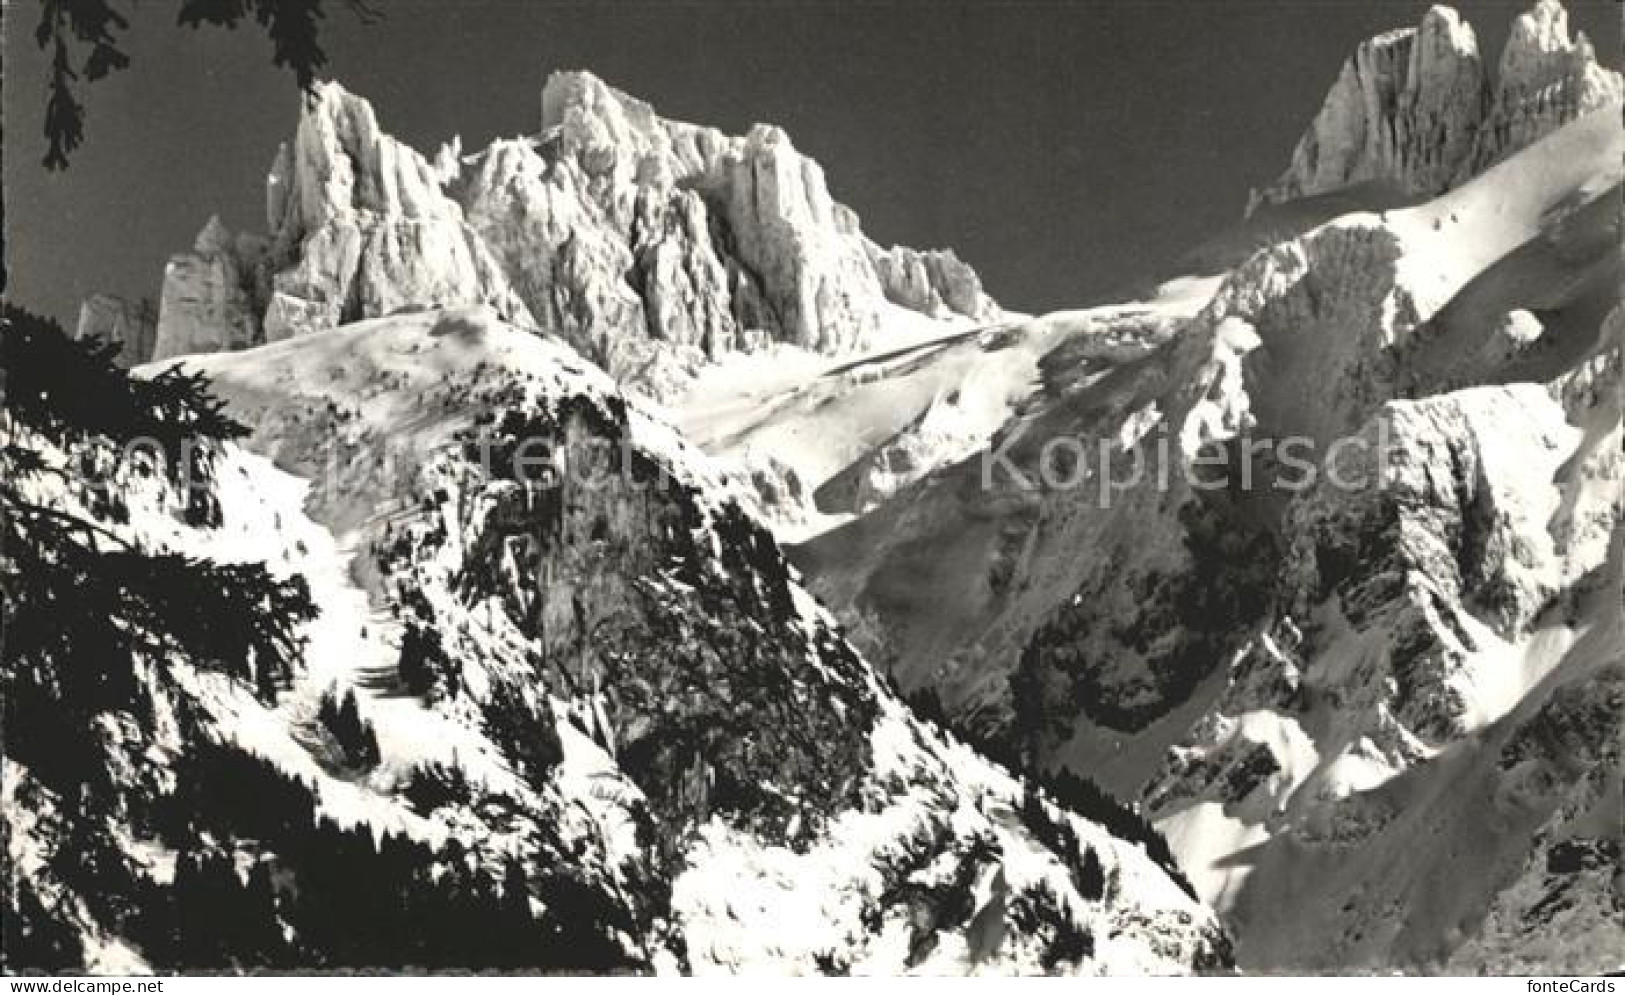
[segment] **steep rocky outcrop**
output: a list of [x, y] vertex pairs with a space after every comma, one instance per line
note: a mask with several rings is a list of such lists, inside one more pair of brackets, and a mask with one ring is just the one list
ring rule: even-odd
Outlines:
[[156, 336], [157, 314], [150, 300], [131, 302], [109, 294], [96, 294], [82, 302], [75, 331], [76, 339], [96, 338], [120, 346], [116, 361], [122, 366], [136, 366], [152, 358]]
[[937, 318], [990, 319], [999, 313], [972, 270], [951, 253], [878, 248], [862, 234], [856, 214], [833, 199], [820, 165], [798, 152], [782, 129], [760, 125], [743, 137], [661, 118], [648, 106], [584, 72], [555, 73], [543, 88], [538, 136], [499, 141], [472, 155], [450, 144], [429, 160], [381, 131], [370, 105], [329, 82], [318, 85], [304, 108], [295, 138], [279, 152], [267, 182], [267, 247], [178, 255], [165, 282], [171, 315], [163, 355], [236, 348], [408, 310], [480, 304], [520, 325], [559, 335], [617, 378], [657, 395], [669, 393], [703, 362], [775, 341], [831, 355], [859, 348], [882, 336], [896, 306]]
[[724, 155], [707, 184], [720, 205], [741, 264], [759, 277], [766, 305], [778, 319], [780, 338], [825, 352], [836, 353], [867, 343], [879, 329], [882, 294], [877, 274], [868, 257], [855, 214], [831, 197], [820, 166], [794, 149], [788, 136], [779, 128], [759, 125]]
[[[1616, 844], [1590, 820], [1614, 798], [1593, 785], [1611, 769], [1600, 739], [1620, 736], [1613, 712], [1588, 715], [1582, 764], [1547, 759], [1519, 771], [1497, 759], [1518, 728], [1617, 656], [1618, 544], [1625, 465], [1620, 443], [1619, 188], [1623, 134], [1606, 108], [1571, 122], [1444, 195], [1402, 210], [1351, 213], [1259, 250], [1226, 274], [1204, 308], [1157, 348], [1114, 356], [1062, 342], [1040, 361], [1041, 381], [983, 452], [903, 488], [855, 520], [796, 550], [812, 587], [908, 692], [1039, 769], [1068, 768], [1145, 802], [1201, 892], [1235, 927], [1243, 966], [1324, 970], [1441, 965], [1457, 950], [1478, 965], [1503, 941], [1504, 962], [1589, 970], [1585, 944], [1561, 942], [1566, 922], [1603, 950], [1617, 932], [1615, 888], [1595, 866]], [[1577, 849], [1558, 846], [1567, 825], [1579, 825]], [[1106, 329], [1133, 319], [1100, 313]]]
[[1388, 181], [1415, 192], [1437, 192], [1453, 181], [1463, 160], [1470, 155], [1485, 108], [1486, 75], [1474, 31], [1453, 9], [1437, 6], [1429, 9], [1419, 28], [1391, 31], [1362, 43], [1343, 68], [1311, 126], [1295, 150], [1288, 171], [1257, 199], [1269, 204], [1322, 193], [1363, 182]]
[[1618, 105], [1625, 96], [1621, 75], [1598, 64], [1592, 43], [1581, 33], [1571, 38], [1567, 12], [1559, 0], [1540, 0], [1528, 11], [1516, 18], [1500, 59], [1491, 102], [1479, 126], [1471, 156], [1463, 164], [1455, 182], [1462, 182], [1574, 119], [1606, 106]]
[[[799, 586], [770, 536], [706, 459], [567, 348], [470, 309], [394, 316], [193, 362], [254, 432], [244, 441], [280, 465], [218, 440], [208, 446], [213, 519], [199, 524], [180, 514], [181, 494], [152, 468], [109, 459], [110, 440], [10, 422], [2, 459], [31, 452], [16, 483], [31, 504], [90, 528], [142, 568], [206, 572], [224, 549], [305, 595], [304, 615], [246, 620], [251, 634], [277, 633], [290, 670], [256, 689], [219, 666], [210, 626], [152, 633], [154, 651], [88, 661], [72, 657], [71, 620], [50, 613], [50, 591], [29, 602], [30, 665], [4, 670], [8, 691], [28, 691], [30, 738], [8, 736], [4, 783], [8, 860], [26, 873], [26, 891], [7, 895], [7, 934], [31, 937], [29, 965], [128, 972], [173, 968], [427, 968], [720, 973], [1177, 972], [1225, 969], [1228, 939], [1166, 867], [1166, 853], [1073, 813], [909, 713]], [[117, 678], [58, 686], [35, 675], [64, 660]], [[71, 756], [43, 750], [39, 730], [59, 729], [72, 715]], [[1122, 808], [1095, 806], [1118, 826], [1134, 822]], [[94, 496], [110, 484], [120, 503], [110, 511]], [[150, 612], [124, 619], [137, 630], [158, 624]]]
[[1290, 166], [1270, 187], [1255, 193], [1251, 209], [1368, 184], [1394, 188], [1413, 196], [1433, 196], [1465, 181], [1572, 120], [1604, 106], [1618, 104], [1624, 95], [1620, 75], [1597, 64], [1592, 45], [1582, 36], [1571, 40], [1566, 12], [1559, 0], [1540, 0], [1516, 21], [1494, 72], [1483, 61], [1473, 29], [1449, 6], [1430, 7], [1418, 27], [1388, 32], [1362, 43], [1344, 66], [1315, 119], [1294, 150]]
[[997, 314], [997, 307], [984, 292], [978, 275], [950, 249], [923, 252], [902, 246], [883, 249], [871, 243], [868, 250], [888, 299], [906, 308], [934, 315], [957, 314], [980, 318]]
[[292, 144], [280, 150], [267, 181], [267, 211], [272, 243], [263, 339], [269, 341], [397, 311], [484, 303], [518, 324], [533, 323], [483, 242], [464, 221], [460, 206], [442, 192], [438, 175], [421, 155], [380, 131], [371, 106], [332, 83], [319, 85], [308, 100]]
[[[1554, 963], [1571, 965], [1579, 972], [1602, 974], [1618, 969], [1620, 949], [1625, 940], [1625, 768], [1619, 732], [1625, 728], [1625, 660], [1617, 651], [1611, 664], [1558, 690], [1541, 710], [1519, 728], [1502, 752], [1500, 765], [1522, 794], [1557, 808], [1535, 833], [1533, 846], [1510, 884], [1497, 895], [1477, 933], [1453, 955], [1448, 965], [1454, 972], [1502, 975], [1537, 970]], [[1625, 636], [1625, 627], [1608, 630], [1617, 642]]]
[[233, 235], [215, 216], [201, 230], [191, 251], [173, 256], [165, 267], [152, 358], [157, 360], [185, 354], [239, 349], [254, 344], [260, 337], [260, 315], [257, 303], [260, 266], [265, 257], [266, 242], [251, 235]]

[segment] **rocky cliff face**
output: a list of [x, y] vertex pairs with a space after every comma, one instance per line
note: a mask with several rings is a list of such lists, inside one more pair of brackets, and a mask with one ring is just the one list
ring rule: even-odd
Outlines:
[[1621, 919], [1625, 916], [1625, 883], [1620, 872], [1625, 851], [1625, 830], [1621, 824], [1621, 785], [1625, 783], [1618, 731], [1625, 726], [1625, 672], [1618, 649], [1625, 631], [1616, 627], [1604, 631], [1616, 645], [1597, 670], [1554, 693], [1542, 708], [1517, 729], [1498, 760], [1507, 777], [1552, 814], [1534, 833], [1533, 844], [1509, 885], [1496, 896], [1478, 933], [1452, 956], [1449, 967], [1464, 973], [1507, 974], [1555, 963], [1576, 965], [1577, 969], [1603, 973], [1616, 968]]
[[955, 314], [978, 317], [997, 314], [997, 307], [984, 292], [978, 275], [950, 249], [924, 252], [900, 246], [884, 250], [870, 242], [868, 250], [888, 299], [903, 307], [928, 314], [943, 316]]
[[258, 273], [266, 252], [265, 240], [249, 236], [235, 236], [214, 216], [199, 234], [191, 251], [173, 256], [165, 268], [152, 359], [160, 360], [183, 354], [244, 348], [259, 340]]
[[[1133, 308], [1094, 311], [1095, 323], [1042, 356], [1039, 383], [982, 454], [930, 474], [796, 552], [813, 588], [917, 700], [1039, 767], [1078, 770], [1147, 805], [1203, 894], [1237, 931], [1240, 963], [1266, 969], [1515, 964], [1592, 970], [1621, 944], [1617, 877], [1598, 868], [1615, 849], [1622, 811], [1608, 788], [1621, 729], [1608, 676], [1617, 665], [1618, 543], [1625, 479], [1620, 447], [1619, 190], [1623, 134], [1613, 107], [1577, 118], [1439, 196], [1403, 210], [1349, 214], [1256, 251], [1222, 278], [1203, 309], [1158, 345], [1113, 353], [1086, 345], [1130, 324]], [[1572, 764], [1533, 744], [1549, 736], [1583, 739]], [[1385, 162], [1445, 178], [1454, 164], [1403, 155]], [[1305, 452], [1320, 474], [1316, 487], [1286, 486]], [[1588, 687], [1600, 705], [1575, 712]], [[1435, 12], [1433, 38], [1454, 22]]]
[[116, 361], [125, 367], [138, 365], [152, 358], [156, 335], [157, 315], [149, 299], [133, 303], [112, 295], [96, 294], [82, 302], [75, 331], [75, 338], [84, 339], [93, 337], [120, 346]]
[[317, 88], [305, 107], [294, 142], [280, 150], [267, 181], [267, 210], [271, 239], [262, 339], [269, 342], [354, 320], [414, 309], [482, 304], [521, 324], [533, 323], [484, 244], [463, 220], [461, 207], [442, 191], [439, 177], [423, 156], [381, 132], [370, 105], [330, 83]]
[[658, 117], [651, 108], [585, 73], [560, 73], [549, 79], [541, 98], [541, 132], [533, 138], [499, 141], [471, 156], [450, 145], [431, 161], [382, 132], [370, 105], [333, 84], [320, 84], [304, 108], [295, 139], [279, 152], [267, 182], [268, 240], [239, 246], [212, 229], [193, 252], [175, 257], [165, 278], [159, 356], [237, 348], [405, 310], [484, 304], [518, 325], [560, 335], [618, 378], [663, 395], [710, 358], [776, 341], [832, 355], [858, 348], [881, 336], [895, 306], [937, 317], [989, 319], [998, 313], [973, 271], [951, 254], [879, 248], [862, 235], [856, 215], [832, 198], [820, 165], [798, 152], [782, 130], [761, 125], [742, 138]]
[[1592, 43], [1582, 33], [1571, 38], [1567, 13], [1560, 0], [1541, 0], [1514, 21], [1494, 78], [1492, 99], [1478, 128], [1473, 151], [1456, 178], [1458, 183], [1523, 148], [1567, 122], [1606, 106], [1617, 106], [1625, 96], [1620, 74], [1598, 65]]
[[[308, 611], [248, 620], [288, 657], [288, 673], [257, 688], [222, 667], [210, 629], [165, 629], [153, 613], [125, 620], [163, 649], [93, 662], [117, 680], [57, 687], [26, 666], [6, 669], [8, 709], [25, 693], [28, 739], [7, 738], [8, 857], [29, 883], [7, 899], [8, 954], [25, 949], [40, 967], [130, 971], [176, 967], [419, 967], [696, 972], [1176, 972], [1225, 968], [1228, 944], [1209, 913], [1185, 892], [1144, 827], [1124, 835], [1072, 813], [908, 712], [799, 587], [769, 535], [705, 458], [568, 349], [503, 323], [485, 308], [395, 316], [195, 361], [253, 432], [245, 442], [281, 466], [222, 441], [207, 443], [211, 473], [187, 499], [151, 468], [105, 460], [112, 440], [9, 420], [4, 459], [31, 452], [6, 488], [128, 550], [136, 570], [258, 569], [307, 597]], [[31, 664], [86, 666], [45, 595], [25, 621]], [[35, 733], [71, 727], [79, 751], [57, 757]], [[1123, 809], [1097, 804], [1094, 814], [1116, 825], [1134, 823]], [[205, 520], [181, 514], [181, 504], [207, 495]], [[120, 497], [115, 510], [95, 500], [105, 483]]]
[[1625, 94], [1619, 74], [1598, 66], [1589, 40], [1570, 36], [1566, 11], [1558, 0], [1540, 0], [1515, 23], [1494, 71], [1484, 62], [1473, 30], [1452, 7], [1432, 6], [1418, 27], [1385, 33], [1361, 44], [1340, 73], [1315, 120], [1294, 151], [1289, 168], [1271, 186], [1255, 194], [1253, 206], [1309, 197], [1367, 183], [1393, 187], [1409, 195], [1432, 196], [1464, 181], [1569, 122], [1603, 106], [1617, 105]]

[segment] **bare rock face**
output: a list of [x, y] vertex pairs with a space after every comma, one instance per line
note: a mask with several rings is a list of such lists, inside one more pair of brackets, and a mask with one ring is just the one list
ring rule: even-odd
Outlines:
[[[558, 73], [550, 78], [543, 92], [543, 139], [537, 152], [548, 175], [588, 202], [616, 236], [629, 243], [635, 260], [630, 282], [641, 290], [650, 336], [693, 348], [707, 356], [758, 340], [778, 340], [833, 354], [860, 346], [879, 329], [884, 299], [937, 316], [959, 313], [979, 318], [996, 311], [973, 272], [952, 256], [897, 249], [899, 265], [863, 238], [856, 215], [833, 198], [820, 165], [800, 153], [781, 129], [761, 124], [743, 138], [728, 137], [716, 130], [662, 119], [649, 106], [584, 73]], [[487, 178], [465, 198], [472, 216], [490, 217], [492, 184]], [[532, 196], [512, 196], [521, 214], [538, 217], [523, 206]], [[912, 275], [924, 289], [913, 292], [903, 284]], [[513, 218], [512, 205], [500, 215]]]
[[[974, 272], [951, 253], [878, 248], [862, 235], [856, 215], [833, 199], [820, 166], [798, 152], [780, 129], [759, 125], [745, 138], [662, 118], [650, 107], [585, 72], [550, 76], [542, 93], [539, 135], [499, 141], [469, 156], [457, 142], [443, 146], [431, 161], [381, 131], [371, 106], [331, 82], [319, 85], [303, 112], [295, 139], [279, 151], [267, 181], [269, 248], [262, 254], [177, 257], [177, 300], [211, 302], [187, 305], [197, 328], [170, 336], [177, 351], [235, 348], [410, 310], [483, 304], [514, 324], [559, 335], [618, 379], [658, 396], [676, 389], [701, 363], [775, 340], [832, 354], [860, 347], [876, 335], [893, 304], [938, 317], [990, 318], [998, 313]], [[220, 315], [246, 313], [230, 333], [202, 328]], [[241, 298], [190, 288], [241, 285]]]
[[888, 299], [900, 306], [938, 316], [957, 314], [980, 319], [995, 317], [998, 312], [997, 305], [984, 292], [978, 275], [951, 250], [920, 251], [901, 246], [884, 249], [870, 243], [868, 249]]
[[486, 247], [464, 222], [460, 207], [441, 190], [439, 173], [421, 155], [380, 131], [370, 105], [334, 84], [321, 84], [304, 110], [293, 145], [280, 152], [268, 180], [268, 219], [273, 235], [272, 307], [267, 316], [266, 338], [273, 340], [345, 321], [425, 308], [485, 304], [509, 320], [528, 325], [530, 320]]
[[[219, 633], [133, 608], [103, 621], [142, 630], [163, 653], [124, 656], [83, 640], [60, 605], [79, 576], [62, 570], [29, 590], [45, 633], [17, 669], [33, 736], [8, 738], [4, 787], [8, 856], [29, 873], [16, 933], [52, 936], [26, 950], [30, 966], [138, 973], [192, 967], [203, 935], [222, 963], [364, 969], [386, 964], [613, 973], [1213, 973], [1231, 968], [1230, 942], [1142, 822], [1102, 798], [1073, 811], [912, 714], [804, 591], [768, 531], [714, 464], [566, 347], [469, 308], [382, 318], [237, 356], [199, 357], [186, 365], [207, 376], [260, 455], [206, 439], [209, 469], [184, 491], [144, 467], [108, 457], [113, 439], [9, 431], [6, 448], [28, 454], [30, 501], [130, 550], [131, 570], [181, 566], [181, 589], [255, 582], [262, 563], [277, 563], [294, 617], [255, 587], [222, 622], [289, 647], [276, 696], [222, 666]], [[207, 838], [219, 871], [154, 869], [151, 857]], [[264, 901], [232, 902], [226, 917], [213, 898], [242, 892], [234, 861], [252, 862]], [[378, 466], [403, 450], [410, 458], [330, 488], [333, 461]], [[104, 472], [120, 503], [90, 502], [74, 470]], [[70, 874], [86, 839], [116, 875]], [[107, 668], [100, 682], [57, 680], [59, 661]], [[86, 741], [64, 764], [41, 729], [65, 730]], [[322, 704], [342, 695], [356, 725], [321, 720]], [[196, 526], [183, 509], [203, 493], [215, 517]], [[180, 910], [192, 926], [184, 945], [163, 938]], [[272, 880], [298, 881], [299, 902], [274, 900]], [[521, 455], [544, 442], [549, 470]], [[85, 787], [86, 762], [107, 774]]]
[[121, 366], [134, 366], [147, 362], [152, 356], [155, 341], [157, 317], [149, 300], [130, 302], [113, 295], [96, 294], [82, 302], [75, 333], [77, 339], [95, 338], [120, 345], [120, 350], [115, 359]]
[[1462, 159], [1470, 153], [1485, 103], [1485, 76], [1474, 30], [1449, 7], [1432, 7], [1419, 28], [1389, 32], [1362, 43], [1343, 68], [1312, 125], [1298, 145], [1287, 172], [1257, 198], [1265, 202], [1280, 202], [1370, 181], [1387, 180], [1417, 191], [1438, 191], [1453, 178]]
[[1271, 186], [1254, 195], [1252, 207], [1312, 196], [1367, 183], [1390, 185], [1412, 195], [1431, 196], [1463, 182], [1581, 115], [1622, 99], [1620, 75], [1597, 65], [1591, 44], [1583, 37], [1570, 39], [1566, 12], [1558, 0], [1541, 0], [1517, 20], [1493, 76], [1483, 62], [1473, 29], [1449, 6], [1432, 6], [1417, 28], [1388, 32], [1362, 43], [1344, 66], [1313, 123], [1295, 148], [1290, 166]]
[[1512, 883], [1497, 896], [1477, 934], [1452, 956], [1449, 969], [1464, 974], [1507, 974], [1559, 963], [1601, 975], [1617, 968], [1619, 949], [1625, 949], [1625, 833], [1620, 785], [1625, 782], [1625, 735], [1625, 654], [1587, 679], [1564, 687], [1517, 732], [1501, 753], [1500, 764], [1520, 797], [1548, 804], [1557, 799], [1557, 809], [1535, 835], [1534, 844]]
[[576, 159], [585, 174], [624, 182], [648, 178], [648, 169], [663, 169], [671, 182], [684, 182], [709, 173], [733, 141], [717, 129], [663, 119], [648, 104], [611, 87], [590, 73], [578, 71], [553, 72], [544, 84], [541, 102], [541, 133], [551, 137], [565, 157]]
[[718, 256], [710, 236], [707, 211], [700, 196], [691, 190], [675, 191], [656, 186], [645, 189], [638, 200], [632, 240], [637, 272], [642, 279], [644, 309], [651, 337], [692, 345], [708, 356], [734, 350], [739, 335], [739, 322], [730, 309], [729, 272]]
[[1545, 136], [1570, 120], [1625, 99], [1625, 90], [1620, 75], [1597, 64], [1593, 46], [1582, 32], [1571, 39], [1566, 11], [1559, 0], [1542, 0], [1515, 21], [1500, 62], [1493, 102], [1476, 138], [1473, 152], [1456, 178], [1459, 183]]
[[862, 346], [879, 328], [878, 306], [883, 297], [877, 274], [867, 255], [856, 215], [830, 197], [821, 166], [799, 153], [782, 129], [758, 125], [739, 148], [724, 158], [721, 165], [722, 210], [734, 237], [740, 262], [759, 275], [768, 303], [779, 319], [781, 339], [825, 352], [839, 352]]
[[259, 341], [259, 323], [255, 300], [257, 266], [265, 244], [250, 236], [236, 237], [214, 216], [199, 234], [191, 252], [173, 255], [165, 270], [152, 358], [156, 360], [184, 354], [236, 350]]

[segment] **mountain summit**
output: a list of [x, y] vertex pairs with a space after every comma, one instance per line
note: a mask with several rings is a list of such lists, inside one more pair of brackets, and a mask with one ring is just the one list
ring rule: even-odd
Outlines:
[[1388, 185], [1407, 195], [1432, 196], [1461, 183], [1573, 119], [1622, 99], [1621, 75], [1598, 64], [1591, 43], [1582, 35], [1571, 38], [1566, 10], [1558, 0], [1541, 0], [1516, 20], [1494, 69], [1482, 59], [1474, 30], [1452, 7], [1433, 6], [1417, 27], [1386, 32], [1362, 43], [1343, 67], [1316, 118], [1295, 149], [1289, 168], [1270, 186], [1255, 194], [1253, 207], [1319, 195], [1361, 184]]
[[758, 125], [744, 137], [661, 118], [648, 106], [584, 72], [552, 75], [541, 93], [541, 132], [465, 155], [454, 142], [429, 159], [382, 132], [371, 105], [333, 83], [319, 83], [304, 105], [295, 138], [279, 151], [267, 181], [268, 236], [233, 235], [212, 221], [192, 251], [175, 256], [167, 269], [153, 358], [237, 348], [412, 309], [484, 304], [512, 323], [564, 338], [619, 379], [661, 395], [707, 360], [780, 342], [833, 356], [879, 342], [898, 311], [926, 319], [990, 319], [999, 313], [972, 269], [950, 252], [881, 247], [863, 235], [856, 214], [832, 198], [822, 170], [778, 128]]
[[[1621, 448], [1621, 187], [1625, 140], [1617, 76], [1595, 67], [1588, 45], [1570, 40], [1560, 6], [1540, 2], [1517, 21], [1494, 83], [1481, 81], [1472, 33], [1451, 11], [1435, 7], [1421, 28], [1379, 35], [1351, 61], [1274, 197], [1305, 198], [1263, 208], [1219, 251], [1139, 299], [1015, 322], [993, 334], [871, 363], [869, 379], [838, 393], [822, 384], [806, 420], [880, 442], [847, 466], [868, 480], [921, 451], [913, 425], [894, 440], [862, 419], [866, 406], [925, 381], [962, 411], [988, 405], [999, 415], [979, 440], [911, 472], [792, 550], [812, 589], [916, 704], [1002, 755], [1095, 778], [1152, 814], [1199, 890], [1233, 928], [1243, 969], [1613, 970], [1624, 947], [1620, 775], [1625, 454]], [[1321, 477], [1305, 489], [1283, 477], [1304, 453]], [[770, 437], [797, 438], [781, 420]]]
[[1493, 67], [1449, 7], [1358, 47], [1277, 183], [1238, 221], [1128, 299], [1036, 316], [1002, 312], [953, 252], [878, 247], [782, 129], [758, 124], [741, 137], [673, 120], [584, 72], [547, 80], [537, 134], [423, 155], [384, 133], [368, 103], [331, 82], [317, 85], [269, 174], [265, 234], [235, 233], [213, 218], [165, 270], [158, 316], [99, 297], [84, 308], [80, 343], [9, 307], [0, 341], [0, 573], [7, 611], [5, 664], [6, 954], [40, 970], [484, 969], [672, 973], [1611, 972], [1625, 945], [1625, 340], [1622, 86], [1549, 0], [1520, 16]]

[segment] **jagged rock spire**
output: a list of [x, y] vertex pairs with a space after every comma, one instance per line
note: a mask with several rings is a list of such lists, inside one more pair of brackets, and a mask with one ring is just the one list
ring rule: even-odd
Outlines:
[[[998, 311], [972, 270], [951, 254], [881, 249], [863, 235], [856, 215], [833, 198], [821, 167], [796, 149], [783, 130], [760, 124], [743, 137], [660, 117], [653, 108], [582, 71], [551, 75], [541, 93], [540, 135], [499, 141], [473, 156], [449, 145], [430, 160], [382, 131], [371, 105], [334, 83], [318, 83], [306, 101], [294, 139], [279, 150], [267, 180], [268, 246], [241, 257], [230, 234], [212, 224], [193, 253], [176, 257], [165, 285], [177, 332], [159, 339], [175, 352], [233, 348], [405, 310], [483, 304], [514, 323], [558, 334], [613, 374], [659, 393], [697, 363], [723, 352], [774, 339], [833, 354], [857, 348], [878, 333], [892, 304], [938, 316], [992, 317]], [[236, 332], [213, 335], [205, 318], [228, 310]], [[203, 311], [185, 301], [209, 300]]]
[[1582, 31], [1571, 38], [1567, 11], [1558, 0], [1541, 0], [1515, 20], [1499, 62], [1494, 99], [1477, 137], [1473, 154], [1456, 178], [1459, 183], [1534, 142], [1566, 122], [1610, 104], [1618, 104], [1625, 95], [1620, 75], [1599, 65], [1592, 45]]
[[1570, 39], [1567, 14], [1559, 0], [1540, 0], [1515, 23], [1493, 76], [1481, 56], [1474, 31], [1452, 7], [1430, 7], [1419, 26], [1388, 32], [1363, 42], [1344, 67], [1281, 177], [1254, 197], [1253, 205], [1283, 202], [1367, 183], [1387, 184], [1407, 194], [1433, 195], [1460, 183], [1579, 116], [1621, 99], [1620, 75], [1597, 65], [1591, 44], [1583, 37]]

